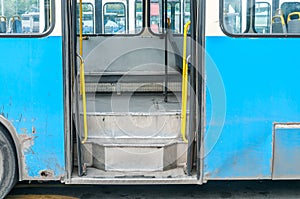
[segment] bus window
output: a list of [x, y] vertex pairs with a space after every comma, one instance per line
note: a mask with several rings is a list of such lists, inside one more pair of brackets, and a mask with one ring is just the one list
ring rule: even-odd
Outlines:
[[[93, 34], [94, 32], [94, 8], [92, 4], [90, 3], [83, 3], [82, 6], [82, 20], [83, 26], [82, 28], [83, 34]], [[77, 4], [78, 8], [77, 9], [77, 14], [78, 18], [77, 19], [77, 34], [79, 34], [79, 4]]]
[[10, 0], [6, 0], [1, 4], [0, 15], [6, 18], [6, 24], [3, 23], [2, 25], [7, 27], [5, 32], [1, 31], [2, 34], [14, 33], [21, 34], [42, 33], [46, 31], [50, 28], [51, 24], [50, 25], [51, 19], [50, 21], [51, 13], [50, 15], [51, 9], [51, 0], [28, 0], [20, 1]]
[[255, 5], [255, 13], [254, 28], [256, 33], [270, 33], [271, 10], [271, 6], [269, 3], [265, 2], [256, 2]]
[[143, 6], [141, 1], [136, 1], [135, 6], [135, 33], [140, 33], [142, 31], [143, 25]]
[[241, 33], [245, 32], [248, 27], [247, 26], [247, 15], [249, 14], [247, 11], [247, 1], [243, 0], [224, 0], [223, 9], [223, 23], [225, 30], [229, 33], [234, 34]]
[[181, 9], [181, 5], [179, 2], [175, 4], [175, 15], [172, 22], [170, 23], [173, 24], [174, 24], [174, 32], [177, 33], [181, 33], [182, 28], [181, 15], [182, 17]]
[[[188, 22], [190, 19], [190, 1], [170, 0], [168, 0], [167, 7], [167, 15], [170, 20], [170, 28], [173, 33], [182, 34], [183, 32], [183, 28], [184, 24]], [[161, 1], [154, 0], [150, 0], [150, 29], [155, 33], [162, 33], [162, 24], [164, 24], [163, 20], [162, 11], [163, 6]]]
[[243, 35], [248, 34], [249, 36], [253, 35], [262, 34], [270, 34], [283, 35], [300, 34], [300, 0], [257, 0], [253, 1], [249, 0], [223, 0], [223, 22], [222, 26], [225, 33], [229, 33], [233, 35]]
[[190, 0], [186, 0], [188, 1], [185, 1], [184, 10], [183, 15], [184, 13], [184, 24], [186, 24], [189, 20], [190, 22]]
[[181, 3], [179, 2], [171, 2], [169, 3], [168, 4], [168, 9], [167, 7], [168, 13], [168, 18], [169, 18], [171, 23], [170, 24], [170, 31], [171, 29], [173, 33], [178, 33], [178, 34], [182, 32], [182, 25], [181, 19], [182, 15], [181, 10]]
[[[137, 34], [141, 32], [143, 28], [143, 2], [140, 0], [132, 0], [128, 1], [124, 0], [103, 0], [100, 2], [96, 2], [96, 4], [94, 0], [83, 0], [82, 6], [83, 26], [83, 34], [95, 34], [99, 35], [120, 34]], [[79, 6], [77, 12], [77, 35], [79, 32]], [[79, 1], [77, 0], [77, 5], [79, 5]]]
[[122, 3], [106, 3], [104, 6], [104, 33], [107, 34], [125, 34], [126, 32], [126, 18], [125, 5]]
[[161, 29], [159, 31], [159, 27], [161, 28], [161, 20], [160, 16], [159, 3], [156, 1], [154, 1], [152, 0], [150, 6], [150, 26], [151, 30], [155, 33], [157, 33], [161, 32]]

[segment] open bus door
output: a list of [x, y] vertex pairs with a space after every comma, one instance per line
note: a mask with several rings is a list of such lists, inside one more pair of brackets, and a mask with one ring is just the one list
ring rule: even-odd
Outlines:
[[[74, 113], [77, 132], [77, 140], [78, 178], [73, 179], [74, 183], [81, 182], [81, 176], [86, 173], [85, 182], [96, 179], [100, 182], [104, 178], [114, 178], [122, 175], [124, 179], [133, 178], [131, 183], [142, 182], [150, 183], [162, 178], [164, 183], [171, 182], [175, 179], [187, 183], [201, 183], [201, 148], [202, 124], [201, 120], [203, 112], [202, 103], [203, 81], [201, 76], [203, 69], [203, 53], [198, 43], [204, 41], [203, 19], [197, 13], [204, 8], [204, 1], [192, 1], [188, 3], [184, 1], [178, 1], [179, 5], [173, 0], [171, 5], [168, 0], [164, 1], [147, 0], [142, 2], [143, 9], [139, 8], [138, 13], [134, 13], [134, 4], [126, 3], [122, 0], [101, 0], [95, 4], [95, 11], [100, 11], [101, 18], [95, 18], [95, 24], [100, 24], [101, 28], [95, 26], [96, 34], [83, 34], [83, 26], [79, 27], [79, 35], [77, 35], [78, 63], [75, 73], [75, 94], [76, 104]], [[188, 115], [186, 130], [188, 143], [184, 142], [181, 132], [181, 102], [182, 89], [181, 85], [182, 75], [182, 62], [178, 63], [175, 54], [181, 54], [186, 50], [189, 57], [190, 67], [188, 96], [189, 111], [182, 114]], [[186, 20], [186, 16], [190, 16], [191, 26], [188, 37], [181, 34], [175, 35], [175, 31], [167, 29], [177, 27]], [[134, 26], [130, 23], [137, 24], [135, 16], [142, 14], [144, 28], [136, 27], [143, 32], [136, 34], [136, 30], [127, 29]], [[112, 14], [122, 20], [114, 18], [113, 29], [107, 30], [103, 21]], [[158, 32], [152, 29], [153, 13], [159, 14], [157, 22]], [[122, 25], [126, 26], [125, 31], [118, 31]], [[123, 183], [122, 178], [118, 178], [117, 183]], [[176, 13], [182, 11], [191, 13]], [[186, 48], [182, 46], [185, 40]], [[178, 29], [180, 34], [183, 27]], [[176, 19], [179, 15], [182, 19]], [[174, 19], [170, 19], [173, 15]]]

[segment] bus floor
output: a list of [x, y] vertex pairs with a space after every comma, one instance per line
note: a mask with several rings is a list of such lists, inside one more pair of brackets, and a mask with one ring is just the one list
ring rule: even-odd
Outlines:
[[[157, 112], [161, 113], [166, 112], [181, 112], [181, 93], [169, 93], [167, 102], [164, 101], [164, 97], [163, 93], [127, 93], [125, 92], [120, 94], [116, 93], [87, 93], [87, 112], [106, 112], [115, 113], [138, 112], [142, 113]], [[79, 109], [82, 110], [82, 108]]]

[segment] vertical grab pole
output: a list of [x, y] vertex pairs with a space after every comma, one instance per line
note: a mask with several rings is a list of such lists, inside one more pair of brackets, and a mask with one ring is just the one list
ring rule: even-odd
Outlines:
[[168, 102], [168, 39], [169, 23], [170, 25], [168, 18], [167, 7], [168, 3], [167, 0], [164, 0], [163, 2], [164, 8], [163, 12], [164, 16], [164, 27], [163, 27], [165, 31], [165, 77], [164, 94], [164, 102]]
[[187, 76], [188, 70], [188, 65], [186, 57], [187, 51], [186, 53], [187, 47], [187, 36], [189, 27], [191, 23], [190, 21], [186, 23], [184, 27], [184, 31], [183, 50], [183, 55], [182, 60], [183, 58], [183, 64], [182, 69], [183, 67], [182, 76], [182, 97], [181, 124], [181, 132], [183, 140], [186, 143], [188, 143], [188, 141], [186, 138], [186, 124], [187, 106], [187, 96], [188, 78], [188, 74]]
[[82, 142], [83, 145], [86, 141], [88, 136], [87, 123], [87, 118], [86, 105], [86, 101], [85, 82], [84, 65], [84, 61], [82, 57], [83, 55], [83, 32], [83, 23], [82, 4], [82, 0], [80, 0], [79, 4], [79, 12], [80, 16], [79, 25], [79, 45], [80, 63], [80, 93], [82, 96], [83, 110], [84, 134], [84, 139]]
[[81, 83], [82, 77], [82, 72], [83, 58], [82, 60], [83, 52], [83, 47], [82, 40], [83, 42], [83, 37], [82, 33], [83, 29], [82, 22], [83, 24], [83, 15], [82, 13], [83, 9], [82, 0], [80, 0], [79, 3], [79, 48], [80, 64], [80, 94], [81, 96], [83, 92], [82, 85], [82, 81]]

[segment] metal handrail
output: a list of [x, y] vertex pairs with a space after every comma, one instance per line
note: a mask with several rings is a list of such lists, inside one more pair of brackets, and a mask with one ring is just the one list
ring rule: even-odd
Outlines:
[[79, 12], [80, 16], [79, 29], [79, 45], [80, 69], [80, 93], [82, 96], [83, 113], [84, 131], [84, 138], [82, 142], [83, 145], [87, 140], [88, 136], [87, 121], [86, 101], [85, 80], [84, 68], [83, 51], [83, 33], [82, 35], [83, 29], [83, 17], [82, 10], [83, 12], [82, 4], [82, 0], [80, 0], [79, 3]]
[[187, 51], [187, 36], [189, 27], [191, 23], [190, 21], [186, 23], [184, 27], [184, 31], [183, 50], [183, 55], [182, 60], [183, 58], [182, 75], [182, 99], [181, 118], [181, 132], [182, 138], [184, 142], [188, 143], [188, 141], [186, 137], [186, 124], [187, 106], [187, 101], [188, 77], [188, 66], [187, 57], [186, 53], [187, 55], [186, 49]]

